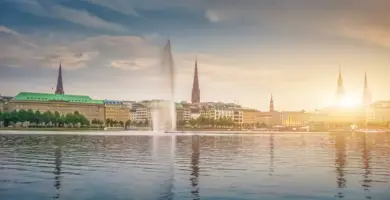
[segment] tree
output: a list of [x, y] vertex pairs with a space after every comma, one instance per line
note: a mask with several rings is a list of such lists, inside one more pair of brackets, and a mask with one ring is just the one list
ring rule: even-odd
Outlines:
[[120, 126], [123, 127], [124, 127], [124, 122], [123, 121], [119, 121]]
[[128, 128], [131, 124], [132, 123], [131, 120], [127, 120], [125, 123], [125, 128]]

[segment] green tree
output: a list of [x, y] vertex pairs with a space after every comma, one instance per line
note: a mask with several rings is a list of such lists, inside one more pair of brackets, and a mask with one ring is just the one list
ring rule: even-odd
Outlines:
[[128, 128], [131, 124], [132, 123], [131, 120], [127, 120], [125, 123], [125, 128]]
[[10, 114], [7, 112], [3, 113], [2, 112], [1, 119], [3, 122], [4, 127], [8, 127], [10, 125], [11, 119]]

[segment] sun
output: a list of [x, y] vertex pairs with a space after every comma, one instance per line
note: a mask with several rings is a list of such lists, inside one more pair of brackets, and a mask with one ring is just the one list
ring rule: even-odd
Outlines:
[[338, 106], [346, 108], [353, 108], [359, 106], [360, 102], [356, 99], [349, 97], [344, 97], [344, 98], [340, 100], [337, 104]]

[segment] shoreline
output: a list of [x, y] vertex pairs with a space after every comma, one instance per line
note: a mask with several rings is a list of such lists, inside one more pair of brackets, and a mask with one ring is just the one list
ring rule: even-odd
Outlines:
[[0, 135], [88, 135], [121, 136], [135, 135], [138, 136], [179, 136], [194, 135], [217, 136], [248, 136], [263, 135], [276, 134], [280, 135], [303, 134], [327, 134], [331, 132], [300, 132], [278, 131], [250, 131], [216, 130], [194, 130], [186, 131], [164, 132], [158, 132], [147, 130], [114, 130], [92, 129], [83, 129], [79, 130], [75, 129], [69, 129], [67, 128], [59, 130], [55, 129], [50, 129], [42, 130], [38, 128], [36, 129], [0, 129]]

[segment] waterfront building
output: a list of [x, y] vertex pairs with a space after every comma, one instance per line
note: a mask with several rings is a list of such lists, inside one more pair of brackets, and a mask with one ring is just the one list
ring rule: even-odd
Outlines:
[[137, 104], [136, 101], [122, 101], [122, 103], [130, 109], [130, 110], [135, 109]]
[[325, 129], [334, 129], [350, 127], [353, 124], [364, 124], [366, 116], [365, 112], [365, 108], [362, 107], [354, 108], [332, 107], [328, 108], [325, 108], [320, 110], [316, 110], [316, 112], [312, 113], [310, 117], [310, 126], [314, 125]]
[[137, 104], [135, 109], [132, 110], [131, 116], [131, 120], [134, 121], [139, 122], [143, 122], [148, 120], [149, 121], [151, 120], [151, 116], [149, 107], [142, 103], [138, 103], [140, 104]]
[[274, 118], [275, 112], [259, 112], [257, 116], [256, 117], [256, 121], [260, 124], [258, 125], [263, 126], [270, 127], [278, 123], [274, 123], [275, 120], [273, 120]]
[[369, 125], [371, 123], [378, 124], [390, 124], [390, 101], [377, 101], [369, 106], [367, 109], [366, 116], [366, 121]]
[[108, 119], [116, 121], [125, 123], [127, 121], [131, 119], [129, 107], [121, 101], [111, 100], [104, 100], [105, 113], [105, 117], [106, 121]]
[[197, 59], [195, 62], [194, 76], [193, 79], [193, 83], [191, 99], [191, 103], [195, 104], [199, 104], [200, 102], [200, 94], [199, 83], [198, 74]]
[[237, 124], [241, 125], [243, 122], [243, 112], [241, 106], [231, 103], [226, 103], [216, 102], [218, 103], [210, 102], [205, 102], [200, 105], [200, 116], [217, 120], [221, 118], [226, 118], [231, 119], [233, 120], [235, 124]]
[[76, 95], [51, 94], [45, 93], [41, 93], [21, 92], [9, 101], [9, 112], [14, 110], [18, 111], [22, 109], [27, 110], [39, 111], [42, 113], [48, 111], [54, 112], [57, 111], [60, 115], [65, 115], [69, 113], [73, 113], [76, 111], [83, 115], [90, 121], [97, 119], [103, 121], [104, 119], [104, 102], [101, 100], [94, 100], [88, 96]]
[[310, 118], [310, 114], [305, 112], [306, 111], [284, 111], [280, 112], [281, 121], [281, 125], [287, 127], [299, 127], [306, 126], [309, 124]]
[[252, 127], [260, 124], [260, 119], [259, 117], [260, 113], [261, 112], [255, 109], [247, 108], [243, 108], [242, 111], [243, 116], [242, 118], [243, 122], [242, 122], [244, 126], [252, 126]]
[[8, 112], [9, 110], [9, 101], [14, 97], [6, 96], [1, 96], [0, 94], [0, 112]]
[[188, 104], [184, 102], [180, 102], [182, 103], [177, 103], [176, 106], [177, 117], [177, 121], [182, 121], [189, 122], [187, 121], [191, 120], [191, 106]]

